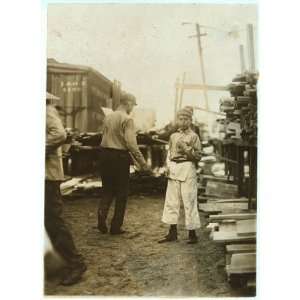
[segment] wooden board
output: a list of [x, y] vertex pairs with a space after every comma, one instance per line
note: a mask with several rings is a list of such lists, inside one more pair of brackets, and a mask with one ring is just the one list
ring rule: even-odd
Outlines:
[[233, 254], [231, 258], [231, 264], [225, 267], [228, 275], [237, 274], [252, 274], [256, 273], [256, 253], [239, 253], [237, 254]]
[[247, 236], [251, 235], [256, 234], [256, 219], [252, 219], [250, 220], [241, 220], [237, 221], [237, 234], [241, 236]]
[[212, 237], [214, 242], [226, 244], [238, 242], [255, 242], [256, 238], [256, 236], [255, 235], [251, 236], [238, 236], [236, 232], [232, 231], [221, 231], [221, 230], [217, 232], [214, 232]]
[[226, 245], [226, 252], [230, 254], [243, 253], [252, 253], [256, 252], [256, 244], [254, 243], [250, 243], [252, 244], [238, 244]]
[[238, 213], [236, 214], [222, 214], [214, 216], [209, 216], [209, 221], [219, 221], [228, 219], [241, 220], [252, 219], [256, 219], [256, 213]]
[[238, 187], [237, 185], [220, 182], [212, 181], [208, 180], [206, 186], [206, 195], [216, 196], [226, 198], [234, 198], [237, 196], [238, 192]]
[[222, 199], [210, 196], [207, 196], [203, 194], [199, 195], [198, 196], [198, 200], [211, 201], [217, 201]]
[[199, 204], [199, 207], [201, 210], [209, 212], [210, 211], [221, 211], [232, 210], [247, 210], [248, 206], [248, 203], [217, 203], [209, 202], [207, 203], [203, 203]]
[[236, 244], [226, 245], [226, 265], [230, 264], [231, 262], [231, 258], [233, 254], [242, 253], [256, 253], [256, 244], [254, 243], [250, 244]]
[[246, 198], [233, 198], [231, 199], [218, 199], [217, 198], [216, 203], [248, 203], [249, 200]]
[[231, 222], [227, 223], [220, 223], [219, 226], [219, 232], [223, 232], [226, 233], [224, 232], [236, 233], [236, 223], [234, 222]]
[[217, 177], [212, 175], [202, 174], [200, 174], [200, 178], [203, 180], [209, 180], [221, 182], [227, 183], [228, 181], [228, 180], [227, 176], [221, 176]]

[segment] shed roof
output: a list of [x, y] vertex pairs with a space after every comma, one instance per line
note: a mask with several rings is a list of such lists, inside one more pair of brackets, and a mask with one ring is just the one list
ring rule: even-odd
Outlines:
[[52, 58], [48, 58], [47, 61], [47, 71], [49, 72], [66, 74], [79, 73], [87, 73], [91, 72], [92, 73], [97, 77], [108, 84], [112, 84], [112, 82], [102, 74], [96, 70], [90, 67], [86, 66], [72, 64], [66, 63], [61, 63]]

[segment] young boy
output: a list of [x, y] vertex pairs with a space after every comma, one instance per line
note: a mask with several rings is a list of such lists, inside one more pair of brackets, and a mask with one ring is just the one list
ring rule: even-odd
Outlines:
[[177, 226], [180, 208], [180, 201], [182, 198], [185, 212], [185, 222], [186, 228], [189, 232], [189, 244], [197, 243], [197, 236], [195, 230], [201, 226], [200, 221], [197, 204], [197, 182], [196, 167], [197, 163], [200, 159], [201, 144], [198, 136], [191, 128], [193, 110], [189, 108], [182, 108], [177, 115], [177, 119], [179, 128], [178, 131], [172, 134], [169, 141], [169, 151], [167, 160], [168, 174], [168, 183], [162, 220], [165, 223], [170, 225], [169, 233], [158, 243], [172, 242], [177, 240]]

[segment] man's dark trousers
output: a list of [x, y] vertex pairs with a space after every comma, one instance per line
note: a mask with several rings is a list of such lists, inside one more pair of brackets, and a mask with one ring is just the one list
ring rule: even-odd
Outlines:
[[78, 252], [76, 248], [71, 234], [62, 216], [63, 210], [63, 203], [61, 198], [60, 189], [60, 181], [55, 181], [45, 180], [45, 227], [51, 241], [55, 250], [63, 257], [70, 267], [76, 267], [83, 263], [83, 258]]
[[115, 232], [120, 230], [123, 223], [126, 208], [129, 186], [129, 178], [130, 156], [127, 150], [118, 150], [106, 148], [102, 148], [100, 156], [101, 156], [100, 161], [101, 175], [103, 187], [103, 194], [99, 203], [98, 216], [98, 225], [106, 223], [108, 212], [114, 198], [115, 198], [115, 206], [114, 215], [111, 224], [111, 232]]

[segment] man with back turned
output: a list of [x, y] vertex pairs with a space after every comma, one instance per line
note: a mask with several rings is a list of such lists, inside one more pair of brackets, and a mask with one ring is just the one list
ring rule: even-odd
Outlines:
[[148, 171], [149, 169], [142, 154], [139, 149], [137, 143], [133, 120], [129, 115], [136, 104], [135, 96], [125, 93], [121, 97], [119, 106], [117, 110], [107, 116], [104, 122], [104, 128], [101, 146], [101, 173], [103, 188], [103, 196], [99, 203], [98, 214], [98, 228], [101, 233], [108, 233], [106, 221], [109, 209], [114, 198], [115, 198], [115, 206], [114, 215], [111, 222], [110, 233], [114, 235], [121, 234], [125, 232], [122, 228], [126, 208], [129, 186], [129, 178], [130, 156], [135, 160], [143, 171]]
[[45, 217], [44, 221], [46, 230], [54, 248], [65, 261], [67, 265], [61, 282], [62, 285], [71, 285], [78, 282], [87, 268], [82, 256], [78, 251], [74, 243], [73, 237], [69, 229], [63, 216], [63, 203], [60, 192], [60, 185], [64, 178], [64, 174], [62, 162], [62, 152], [61, 145], [65, 142], [67, 135], [59, 116], [59, 114], [53, 103], [53, 97], [58, 98], [48, 93], [47, 92], [46, 105], [46, 147], [45, 170]]

